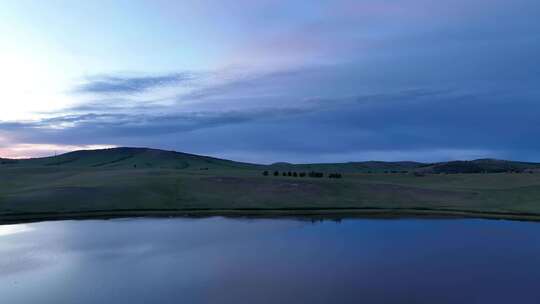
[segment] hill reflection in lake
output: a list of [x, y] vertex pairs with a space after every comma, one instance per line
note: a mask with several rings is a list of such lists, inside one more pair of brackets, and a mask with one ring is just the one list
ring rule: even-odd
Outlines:
[[49, 222], [4, 226], [0, 226], [0, 282], [2, 302], [13, 304], [28, 303], [273, 303], [539, 303], [537, 285], [540, 280], [540, 223], [461, 219], [444, 220], [428, 219], [367, 220], [361, 219], [315, 222], [286, 219], [229, 219], [216, 217], [203, 219], [128, 219]]

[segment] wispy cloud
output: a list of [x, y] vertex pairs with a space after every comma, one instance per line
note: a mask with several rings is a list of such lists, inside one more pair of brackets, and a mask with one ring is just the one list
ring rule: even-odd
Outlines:
[[12, 123], [0, 122], [0, 130], [14, 134], [19, 140], [33, 142], [37, 141], [68, 142], [88, 143], [92, 141], [94, 137], [105, 138], [112, 138], [116, 137], [129, 138], [171, 134], [178, 134], [198, 130], [262, 120], [269, 120], [289, 117], [306, 113], [315, 109], [303, 108], [281, 107], [283, 108], [251, 109], [232, 111], [205, 111], [159, 114], [130, 114], [126, 113], [102, 114], [93, 113], [57, 116], [35, 121]]
[[190, 73], [183, 72], [181, 73], [177, 73], [153, 76], [139, 76], [135, 77], [118, 75], [118, 76], [107, 75], [90, 77], [86, 81], [75, 88], [75, 92], [82, 93], [111, 94], [119, 93], [126, 94], [133, 94], [143, 92], [153, 88], [175, 85], [179, 83], [193, 79], [194, 76]]
[[[346, 97], [342, 96], [306, 99], [302, 105], [292, 102], [287, 106], [243, 108], [236, 110], [226, 110], [217, 106], [212, 109], [195, 111], [134, 113], [127, 111], [115, 113], [88, 113], [69, 115], [60, 115], [30, 122], [0, 123], [0, 131], [10, 135], [9, 142], [11, 146], [23, 144], [45, 144], [79, 146], [113, 143], [117, 145], [152, 146], [220, 156], [238, 157], [243, 160], [262, 162], [289, 160], [300, 162], [319, 161], [345, 161], [350, 160], [410, 158], [420, 160], [438, 160], [475, 157], [508, 157], [532, 160], [540, 145], [534, 141], [523, 141], [523, 137], [532, 138], [540, 132], [536, 114], [540, 110], [535, 97], [529, 96], [530, 92], [517, 92], [501, 94], [497, 92], [463, 92], [452, 90], [421, 88], [390, 92], [382, 92]], [[515, 106], [518, 99], [520, 107]]]

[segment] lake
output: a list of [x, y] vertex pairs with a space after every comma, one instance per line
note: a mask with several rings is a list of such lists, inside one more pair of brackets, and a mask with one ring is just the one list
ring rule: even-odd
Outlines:
[[197, 219], [180, 218], [164, 219], [145, 218], [104, 220], [60, 221], [0, 226], [0, 302], [8, 304], [48, 303], [303, 303], [540, 303], [540, 223], [466, 219], [354, 219], [339, 221], [317, 221], [286, 219], [233, 219], [214, 217]]

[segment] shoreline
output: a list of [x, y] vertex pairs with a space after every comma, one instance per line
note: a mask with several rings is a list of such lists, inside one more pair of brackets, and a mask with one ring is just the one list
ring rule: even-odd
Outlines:
[[319, 220], [337, 220], [354, 218], [377, 219], [422, 218], [452, 219], [461, 218], [525, 221], [540, 221], [540, 214], [522, 213], [508, 212], [510, 213], [497, 212], [443, 209], [413, 208], [382, 208], [368, 207], [366, 208], [328, 208], [318, 209], [314, 208], [294, 209], [167, 209], [132, 209], [96, 210], [65, 212], [47, 212], [0, 214], [0, 225], [67, 220], [81, 220], [147, 217], [151, 218], [168, 217], [176, 217], [201, 218], [218, 216], [236, 218], [289, 218]]

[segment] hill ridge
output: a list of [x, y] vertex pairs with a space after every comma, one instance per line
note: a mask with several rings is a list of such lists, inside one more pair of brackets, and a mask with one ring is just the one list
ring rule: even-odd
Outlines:
[[280, 162], [267, 165], [235, 161], [208, 156], [170, 150], [166, 150], [143, 147], [118, 147], [112, 148], [89, 150], [77, 150], [53, 156], [23, 159], [14, 159], [0, 158], [0, 166], [18, 166], [75, 167], [112, 169], [139, 168], [183, 169], [202, 170], [235, 168], [240, 169], [264, 170], [315, 171], [351, 173], [410, 173], [415, 172], [439, 174], [444, 173], [472, 173], [521, 172], [527, 170], [540, 170], [540, 163], [485, 158], [470, 160], [455, 160], [443, 162], [427, 163], [412, 161], [355, 161], [339, 163], [306, 163], [295, 164], [284, 162]]

